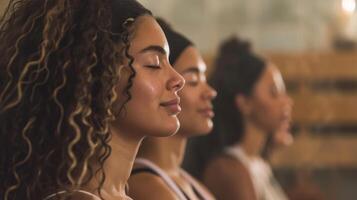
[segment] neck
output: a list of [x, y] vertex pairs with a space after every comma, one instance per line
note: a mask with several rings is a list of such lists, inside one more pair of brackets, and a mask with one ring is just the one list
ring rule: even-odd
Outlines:
[[147, 159], [153, 162], [166, 172], [171, 175], [178, 173], [182, 163], [185, 151], [186, 144], [187, 140], [186, 138], [181, 136], [182, 134], [178, 133], [175, 135], [170, 137], [160, 138], [147, 138], [143, 141], [143, 145], [140, 148], [138, 157], [142, 157]]
[[251, 122], [247, 122], [246, 124], [245, 122], [245, 129], [243, 138], [239, 145], [240, 145], [249, 157], [260, 157], [267, 139], [267, 133], [252, 123]]
[[104, 169], [106, 176], [102, 192], [103, 196], [114, 197], [126, 197], [125, 190], [127, 182], [130, 175], [137, 152], [142, 139], [137, 137], [135, 138], [131, 136], [134, 134], [126, 134], [122, 133], [117, 130], [113, 129], [112, 132], [112, 137], [109, 143], [111, 150], [111, 154], [105, 162]]

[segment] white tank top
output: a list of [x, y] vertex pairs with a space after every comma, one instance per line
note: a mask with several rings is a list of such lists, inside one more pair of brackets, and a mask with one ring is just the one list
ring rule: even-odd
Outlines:
[[258, 200], [289, 200], [285, 194], [277, 181], [273, 175], [270, 165], [261, 158], [249, 158], [245, 152], [241, 147], [237, 146], [225, 148], [225, 152], [241, 162], [248, 170], [250, 174], [253, 184], [254, 189]]

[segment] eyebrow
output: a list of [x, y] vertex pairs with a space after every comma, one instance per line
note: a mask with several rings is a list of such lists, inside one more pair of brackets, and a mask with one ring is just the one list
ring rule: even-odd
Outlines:
[[139, 53], [144, 53], [149, 51], [153, 51], [159, 53], [163, 55], [167, 55], [167, 53], [165, 49], [163, 47], [155, 45], [151, 45], [141, 50]]
[[198, 68], [199, 67], [191, 67], [189, 68], [188, 68], [183, 71], [182, 72], [181, 74], [191, 73], [195, 73], [199, 74], [200, 72]]

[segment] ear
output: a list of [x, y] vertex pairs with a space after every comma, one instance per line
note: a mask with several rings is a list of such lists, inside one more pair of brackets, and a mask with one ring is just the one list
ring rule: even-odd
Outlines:
[[235, 102], [236, 108], [240, 110], [243, 116], [248, 116], [250, 115], [252, 111], [252, 107], [249, 100], [246, 96], [241, 94], [237, 94], [235, 97]]

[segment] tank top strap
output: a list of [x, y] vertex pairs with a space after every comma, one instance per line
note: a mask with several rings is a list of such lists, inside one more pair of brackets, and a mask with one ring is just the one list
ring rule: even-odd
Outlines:
[[[99, 197], [89, 192], [82, 190], [76, 190], [74, 191], [80, 193], [85, 194], [92, 197], [96, 200], [102, 200]], [[64, 194], [68, 192], [66, 191], [59, 191], [59, 192], [52, 194], [49, 195], [45, 198], [42, 200], [49, 200], [57, 196], [58, 195]]]
[[174, 193], [178, 196], [180, 200], [187, 200], [187, 198], [174, 181], [170, 178], [166, 172], [165, 172], [158, 166], [149, 160], [144, 158], [138, 158], [135, 160], [135, 164], [144, 166], [153, 170], [156, 174], [162, 178], [162, 179]]
[[136, 168], [132, 169], [131, 173], [130, 177], [131, 176], [142, 173], [148, 173], [158, 176], [160, 176], [157, 172], [150, 168], [146, 167], [139, 167], [141, 168]]
[[249, 169], [251, 161], [250, 160], [244, 151], [240, 146], [232, 146], [224, 149], [224, 153], [231, 156], [242, 163], [245, 167]]
[[189, 183], [196, 194], [200, 199], [205, 200], [213, 200], [214, 198], [206, 191], [203, 188], [192, 176], [185, 171], [186, 170], [181, 169], [181, 174], [184, 179]]

